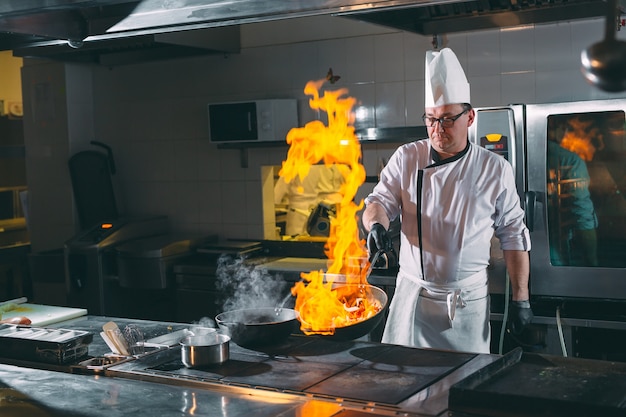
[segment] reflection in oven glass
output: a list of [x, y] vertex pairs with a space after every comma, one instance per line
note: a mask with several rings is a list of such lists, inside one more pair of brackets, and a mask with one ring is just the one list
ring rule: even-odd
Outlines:
[[626, 267], [626, 259], [623, 255], [626, 251], [626, 202], [625, 198], [626, 184], [626, 137], [624, 131], [624, 111], [609, 111], [605, 112], [553, 115], [548, 117], [547, 177], [549, 238], [551, 264], [559, 266], [589, 266]]

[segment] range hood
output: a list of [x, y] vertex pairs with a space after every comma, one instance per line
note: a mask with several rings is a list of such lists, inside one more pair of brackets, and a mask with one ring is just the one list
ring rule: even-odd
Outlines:
[[107, 64], [122, 63], [131, 53], [157, 57], [161, 55], [172, 57], [177, 54], [237, 52], [239, 47], [239, 25], [273, 20], [320, 15], [330, 15], [359, 20], [426, 35], [560, 21], [605, 16], [605, 4], [604, 0], [470, 0], [310, 0], [302, 1], [280, 0], [275, 1], [259, 0], [56, 0], [37, 1], [24, 0], [20, 1], [0, 2], [0, 50], [13, 50], [16, 56], [30, 56], [54, 58], [66, 60], [88, 60]]

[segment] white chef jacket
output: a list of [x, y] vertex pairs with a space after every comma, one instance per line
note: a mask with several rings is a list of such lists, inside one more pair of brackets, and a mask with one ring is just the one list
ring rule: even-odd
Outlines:
[[[390, 308], [390, 313], [383, 338], [383, 342], [471, 351], [488, 351], [489, 338], [489, 307], [486, 269], [489, 263], [491, 239], [494, 232], [503, 250], [530, 250], [530, 237], [525, 225], [511, 165], [503, 157], [470, 143], [464, 151], [453, 157], [440, 162], [434, 162], [429, 139], [406, 144], [398, 148], [380, 174], [380, 181], [365, 200], [365, 204], [380, 203], [390, 220], [400, 216], [401, 223], [398, 284]], [[471, 342], [472, 334], [459, 334], [458, 330], [476, 325], [463, 322], [464, 313], [476, 310], [475, 306], [467, 309], [467, 301], [480, 300], [483, 332], [478, 332], [480, 340]], [[431, 319], [426, 324], [415, 311], [430, 310], [427, 306], [417, 304], [427, 302], [431, 298], [442, 302], [443, 308], [440, 315], [449, 317], [434, 328]], [[421, 213], [424, 271], [423, 277], [420, 255], [417, 214], [418, 200], [418, 170], [423, 170], [423, 184], [421, 194]], [[467, 319], [477, 320], [475, 314]], [[432, 328], [424, 335], [427, 326]]]

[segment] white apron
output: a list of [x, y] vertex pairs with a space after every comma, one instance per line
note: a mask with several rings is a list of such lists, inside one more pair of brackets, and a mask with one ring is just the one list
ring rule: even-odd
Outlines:
[[437, 284], [406, 275], [400, 272], [397, 279], [396, 289], [389, 308], [389, 314], [381, 342], [410, 346], [480, 353], [490, 353], [489, 297], [486, 269], [462, 280], [445, 285]]

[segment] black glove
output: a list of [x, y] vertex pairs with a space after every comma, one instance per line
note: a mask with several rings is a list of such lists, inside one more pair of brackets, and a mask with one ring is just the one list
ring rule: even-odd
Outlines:
[[510, 330], [514, 335], [519, 336], [522, 332], [526, 326], [532, 322], [534, 316], [528, 300], [523, 301], [511, 301], [509, 311], [509, 316]]
[[380, 223], [376, 223], [372, 225], [372, 226], [368, 235], [367, 242], [367, 248], [369, 253], [370, 261], [371, 262], [375, 254], [380, 250], [389, 251], [392, 247], [392, 243], [390, 238], [385, 228]]

